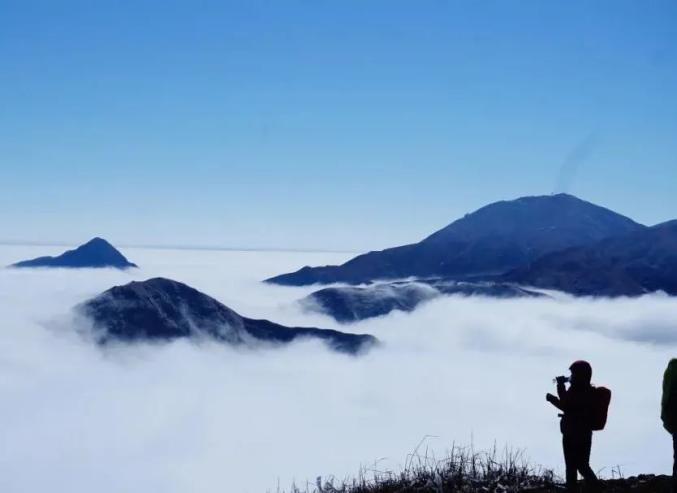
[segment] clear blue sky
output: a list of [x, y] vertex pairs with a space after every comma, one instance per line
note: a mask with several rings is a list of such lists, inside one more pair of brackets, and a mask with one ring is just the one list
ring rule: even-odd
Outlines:
[[372, 249], [415, 241], [469, 211], [494, 200], [565, 190], [650, 224], [677, 217], [677, 2], [671, 1], [333, 1], [120, 1], [0, 1], [0, 240], [80, 242], [99, 234], [118, 244], [159, 244], [346, 249]]

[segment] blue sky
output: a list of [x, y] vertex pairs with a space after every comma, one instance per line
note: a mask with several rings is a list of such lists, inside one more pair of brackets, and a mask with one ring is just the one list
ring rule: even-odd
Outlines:
[[677, 217], [677, 3], [670, 1], [331, 1], [207, 2], [193, 1], [41, 2], [0, 0], [0, 240], [80, 242], [99, 234], [118, 244], [206, 245], [372, 250], [415, 241], [471, 210], [492, 201], [564, 190], [651, 224]]

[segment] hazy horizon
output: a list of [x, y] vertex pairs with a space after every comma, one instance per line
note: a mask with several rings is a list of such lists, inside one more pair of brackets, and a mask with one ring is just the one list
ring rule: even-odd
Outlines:
[[[10, 239], [0, 238], [0, 245], [16, 245], [57, 246], [72, 247], [77, 246], [97, 236], [102, 237], [111, 242], [116, 246], [123, 247], [155, 249], [173, 249], [206, 250], [245, 251], [278, 251], [301, 252], [354, 253], [361, 253], [365, 250], [353, 249], [337, 249], [316, 247], [296, 248], [284, 245], [269, 246], [257, 245], [209, 245], [187, 242], [183, 244], [157, 244], [149, 243], [145, 244], [133, 243], [121, 243], [101, 235], [91, 235], [75, 241], [54, 240], [28, 241], [20, 239]], [[418, 238], [407, 240], [405, 244], [418, 242], [430, 234], [443, 228], [473, 211], [468, 211], [462, 215], [453, 219]], [[507, 201], [519, 198], [520, 197], [498, 199], [482, 206], [499, 201]], [[376, 250], [400, 245], [385, 245], [369, 249]], [[676, 218], [671, 217], [662, 222], [644, 225], [653, 226]], [[613, 211], [638, 222], [642, 223], [632, 217], [617, 211]], [[602, 204], [594, 204], [602, 207], [609, 209]], [[590, 202], [583, 198], [577, 198]]]

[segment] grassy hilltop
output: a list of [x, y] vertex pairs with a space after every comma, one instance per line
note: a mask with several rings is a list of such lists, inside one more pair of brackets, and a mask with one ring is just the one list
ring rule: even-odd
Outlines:
[[[292, 486], [288, 493], [445, 493], [449, 492], [478, 493], [544, 493], [565, 492], [563, 480], [555, 476], [553, 472], [545, 469], [531, 466], [521, 452], [506, 450], [500, 453], [496, 450], [489, 452], [478, 452], [455, 446], [443, 460], [420, 455], [415, 452], [409, 456], [403, 470], [399, 472], [383, 471], [363, 468], [355, 478], [340, 479], [335, 477], [317, 478], [315, 483], [302, 486]], [[602, 479], [603, 491], [611, 493], [671, 493], [671, 476], [646, 475], [626, 478], [622, 477], [619, 471], [613, 471], [613, 479]], [[581, 481], [580, 490], [586, 491]]]

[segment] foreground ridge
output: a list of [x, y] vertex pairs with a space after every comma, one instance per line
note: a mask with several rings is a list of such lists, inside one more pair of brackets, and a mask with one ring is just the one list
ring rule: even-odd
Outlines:
[[[318, 477], [313, 485], [298, 486], [293, 485], [287, 493], [448, 493], [454, 492], [475, 493], [561, 493], [566, 490], [562, 482], [551, 470], [530, 466], [523, 451], [508, 449], [499, 452], [496, 448], [488, 452], [476, 452], [471, 449], [454, 446], [444, 459], [439, 460], [427, 455], [423, 456], [415, 452], [408, 457], [404, 468], [401, 472], [383, 471], [363, 467], [355, 479], [343, 479]], [[671, 477], [660, 475], [641, 475], [627, 478], [619, 477], [601, 481], [601, 491], [611, 493], [669, 493], [671, 489]]]

